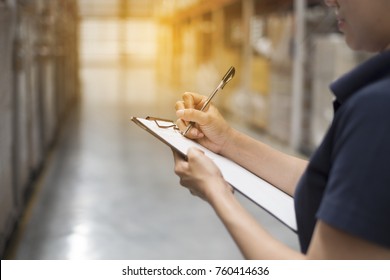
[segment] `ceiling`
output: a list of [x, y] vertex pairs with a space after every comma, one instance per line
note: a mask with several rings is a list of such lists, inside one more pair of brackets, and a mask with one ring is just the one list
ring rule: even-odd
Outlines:
[[155, 3], [160, 2], [155, 0], [78, 0], [79, 4], [80, 16], [83, 17], [118, 17], [122, 16], [135, 17], [149, 17], [153, 15]]

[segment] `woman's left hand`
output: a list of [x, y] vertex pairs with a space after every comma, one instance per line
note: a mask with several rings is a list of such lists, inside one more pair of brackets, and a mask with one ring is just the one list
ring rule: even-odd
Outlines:
[[214, 198], [218, 197], [228, 190], [231, 192], [232, 190], [231, 186], [225, 181], [219, 169], [211, 159], [204, 154], [204, 152], [195, 148], [189, 148], [187, 155], [188, 161], [184, 160], [182, 156], [175, 151], [173, 151], [175, 163], [175, 172], [180, 178], [180, 184], [189, 189], [191, 193], [211, 203]]

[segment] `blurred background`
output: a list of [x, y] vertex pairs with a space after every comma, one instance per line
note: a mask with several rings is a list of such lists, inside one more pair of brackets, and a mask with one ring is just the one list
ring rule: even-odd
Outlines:
[[[291, 154], [308, 157], [322, 138], [332, 118], [332, 96], [328, 90], [328, 84], [366, 58], [367, 54], [349, 51], [337, 29], [334, 14], [319, 0], [0, 0], [0, 252], [3, 259], [242, 259], [241, 254], [210, 207], [181, 188], [174, 173], [171, 150], [130, 122], [130, 116], [175, 118], [174, 104], [186, 90], [208, 95], [231, 65], [236, 67], [236, 76], [215, 100], [215, 104], [236, 128]], [[238, 199], [271, 233], [292, 248], [298, 249], [298, 242], [295, 234], [259, 207], [237, 194]]]

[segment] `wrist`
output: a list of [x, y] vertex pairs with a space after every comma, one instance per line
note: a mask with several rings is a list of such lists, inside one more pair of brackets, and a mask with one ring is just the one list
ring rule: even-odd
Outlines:
[[224, 180], [222, 184], [220, 187], [215, 185], [214, 186], [211, 190], [208, 196], [208, 201], [210, 205], [214, 208], [218, 208], [220, 204], [225, 202], [229, 200], [234, 197], [233, 188], [225, 181]]
[[225, 155], [229, 155], [233, 150], [234, 152], [235, 144], [236, 142], [237, 144], [237, 139], [239, 132], [231, 127], [229, 126], [226, 131], [225, 136], [226, 134], [226, 139], [220, 151], [220, 154]]

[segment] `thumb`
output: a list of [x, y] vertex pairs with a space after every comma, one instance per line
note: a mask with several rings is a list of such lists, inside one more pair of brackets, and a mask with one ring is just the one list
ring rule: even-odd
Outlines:
[[199, 149], [194, 147], [190, 147], [187, 152], [188, 163], [189, 161], [189, 163], [193, 162], [192, 163], [201, 161], [204, 156], [205, 156], [205, 152]]
[[190, 157], [202, 155], [205, 155], [205, 152], [204, 151], [194, 147], [190, 147], [187, 152], [187, 156]]

